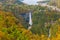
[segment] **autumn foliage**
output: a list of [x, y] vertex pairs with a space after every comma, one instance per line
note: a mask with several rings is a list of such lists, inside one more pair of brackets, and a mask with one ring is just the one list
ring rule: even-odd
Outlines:
[[[53, 35], [50, 38], [47, 36], [43, 34], [39, 35], [38, 34], [34, 34], [31, 31], [24, 28], [24, 26], [21, 24], [21, 20], [19, 22], [18, 19], [13, 14], [12, 12], [5, 12], [5, 11], [2, 11], [0, 10], [0, 40], [60, 40], [60, 24], [59, 23], [60, 23], [60, 19], [57, 20], [56, 23], [54, 23], [52, 26], [56, 27], [56, 28], [59, 28], [57, 29], [57, 32], [55, 32], [56, 33], [56, 36], [53, 36]], [[52, 27], [52, 29], [51, 29], [51, 35], [53, 33], [54, 30], [53, 30], [53, 27]], [[52, 31], [53, 30], [53, 31]]]

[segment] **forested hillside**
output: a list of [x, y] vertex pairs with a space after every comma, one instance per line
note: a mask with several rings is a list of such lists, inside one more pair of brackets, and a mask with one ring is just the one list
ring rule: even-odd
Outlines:
[[[25, 4], [18, 0], [0, 0], [0, 40], [60, 40], [60, 12], [59, 12], [55, 10], [53, 10], [47, 7], [45, 7], [38, 5], [29, 5]], [[28, 30], [29, 23], [29, 19], [26, 17], [30, 15], [28, 15], [31, 10], [32, 12], [31, 11], [32, 15], [32, 21], [33, 23], [30, 30]], [[25, 15], [26, 13], [27, 15]]]
[[[16, 17], [14, 17], [14, 15], [11, 12], [5, 12], [5, 11], [2, 11], [0, 10], [0, 40], [49, 40], [49, 38], [42, 33], [42, 34], [40, 33], [40, 35], [37, 34], [33, 34], [32, 32], [24, 28], [24, 26], [21, 24], [21, 20], [19, 21]], [[59, 30], [60, 30], [60, 24], [59, 24], [60, 23], [60, 19], [56, 20], [56, 22], [52, 25], [52, 27], [51, 27], [51, 38], [50, 38], [51, 40], [59, 40], [59, 37], [60, 37], [60, 31]], [[38, 29], [37, 29], [39, 27], [37, 24], [36, 28], [32, 28], [34, 32], [35, 31], [36, 33], [38, 33]], [[37, 31], [35, 31], [34, 29], [37, 29]], [[43, 31], [40, 31], [40, 32], [43, 32]], [[55, 34], [56, 36], [53, 36]], [[44, 32], [47, 33], [47, 32]], [[34, 26], [35, 27], [35, 26]], [[41, 30], [41, 29], [40, 29]]]
[[[37, 35], [32, 34], [32, 32], [28, 30], [25, 29], [21, 23], [21, 22], [18, 21], [18, 19], [16, 19], [16, 16], [15, 18], [11, 12], [7, 12], [3, 11], [0, 10], [0, 40], [37, 40], [38, 37], [38, 40], [40, 40], [40, 37]], [[20, 21], [21, 21], [21, 20], [20, 19]]]

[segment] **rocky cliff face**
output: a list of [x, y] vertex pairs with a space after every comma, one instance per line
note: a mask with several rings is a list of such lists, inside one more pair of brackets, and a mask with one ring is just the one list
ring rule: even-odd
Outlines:
[[60, 9], [60, 0], [57, 0], [57, 5]]
[[58, 7], [59, 9], [60, 7], [60, 0], [51, 0], [50, 3], [50, 4]]

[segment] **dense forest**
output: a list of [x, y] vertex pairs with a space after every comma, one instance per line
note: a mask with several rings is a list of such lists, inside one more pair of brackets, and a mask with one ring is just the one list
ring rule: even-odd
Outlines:
[[[21, 2], [22, 0], [20, 1], [19, 0], [10, 0], [10, 1], [9, 0], [0, 0], [0, 40], [60, 40], [60, 12], [57, 11], [56, 10], [53, 10], [47, 7], [43, 7], [39, 5], [28, 5]], [[32, 11], [32, 22], [33, 22], [32, 28], [29, 31], [27, 26], [29, 26], [29, 22], [28, 19], [26, 18], [26, 16], [24, 17], [23, 16], [20, 16], [21, 14], [28, 14], [29, 13], [29, 11]], [[10, 2], [10, 1], [12, 1]], [[27, 16], [28, 16], [28, 15]]]

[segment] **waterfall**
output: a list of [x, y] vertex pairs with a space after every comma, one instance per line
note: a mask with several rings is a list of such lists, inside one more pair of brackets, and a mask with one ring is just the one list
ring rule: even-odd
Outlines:
[[29, 12], [29, 25], [28, 30], [30, 30], [32, 26], [32, 14], [33, 13]]
[[49, 33], [48, 37], [52, 36], [51, 35], [50, 29], [49, 28]]

